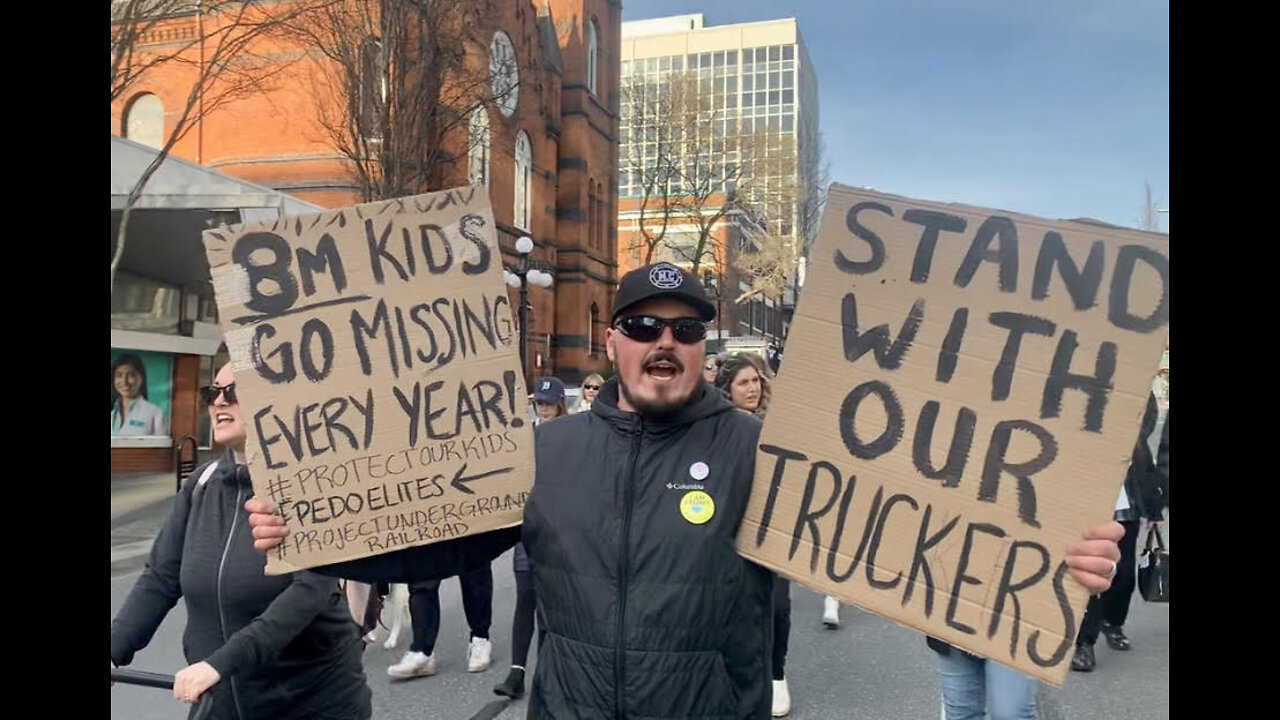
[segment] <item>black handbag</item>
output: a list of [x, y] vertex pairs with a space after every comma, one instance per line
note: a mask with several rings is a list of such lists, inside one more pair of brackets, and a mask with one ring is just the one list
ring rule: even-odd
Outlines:
[[1151, 602], [1159, 602], [1166, 603], [1170, 601], [1169, 577], [1170, 573], [1170, 556], [1166, 549], [1159, 527], [1155, 526], [1149, 531], [1144, 552], [1139, 560], [1138, 577], [1139, 590], [1144, 600]]

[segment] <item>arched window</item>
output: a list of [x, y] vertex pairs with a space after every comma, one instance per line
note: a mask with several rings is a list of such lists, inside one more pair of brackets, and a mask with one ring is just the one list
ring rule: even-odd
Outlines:
[[486, 109], [482, 106], [478, 106], [472, 112], [469, 119], [469, 144], [468, 148], [469, 166], [469, 184], [487, 184], [489, 177], [490, 147], [490, 128], [488, 115]]
[[380, 139], [382, 134], [381, 122], [387, 91], [386, 77], [383, 66], [382, 45], [376, 38], [368, 37], [363, 42], [361, 48], [359, 79], [359, 100], [357, 124], [362, 137], [368, 139]]
[[514, 210], [513, 223], [516, 227], [526, 230], [530, 230], [531, 189], [532, 181], [532, 155], [530, 141], [525, 131], [520, 131], [516, 139], [514, 157]]
[[151, 147], [160, 148], [164, 146], [164, 114], [161, 101], [156, 95], [148, 93], [135, 97], [126, 110], [123, 126], [124, 137]]
[[587, 226], [588, 238], [588, 245], [593, 248], [597, 246], [596, 229], [598, 208], [597, 207], [597, 199], [595, 189], [596, 185], [593, 179], [589, 178], [588, 187], [589, 192]]
[[598, 95], [597, 80], [598, 74], [597, 70], [598, 54], [598, 31], [594, 20], [589, 20], [586, 27], [586, 80], [589, 91], [593, 94]]
[[596, 213], [597, 221], [599, 225], [596, 232], [597, 242], [597, 249], [602, 250], [606, 250], [609, 219], [607, 211], [608, 206], [606, 197], [604, 193], [603, 183], [597, 183], [596, 188], [596, 195], [598, 206]]
[[590, 305], [588, 321], [587, 342], [589, 356], [595, 357], [597, 354], [595, 339], [596, 335], [596, 326], [599, 321], [599, 306], [594, 302]]

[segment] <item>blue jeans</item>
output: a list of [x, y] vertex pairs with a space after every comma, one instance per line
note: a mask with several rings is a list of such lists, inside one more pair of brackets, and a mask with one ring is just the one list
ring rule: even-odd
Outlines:
[[949, 655], [938, 654], [937, 668], [940, 678], [946, 720], [983, 720], [985, 710], [991, 720], [1039, 720], [1035, 708], [1035, 680], [999, 664], [971, 656], [953, 647]]

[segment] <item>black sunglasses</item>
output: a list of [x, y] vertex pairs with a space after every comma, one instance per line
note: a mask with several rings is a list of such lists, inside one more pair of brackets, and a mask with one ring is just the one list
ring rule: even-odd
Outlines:
[[668, 319], [645, 315], [633, 315], [618, 319], [616, 328], [625, 336], [635, 341], [644, 343], [653, 342], [660, 338], [664, 328], [670, 327], [675, 340], [682, 344], [692, 344], [703, 340], [706, 335], [706, 325], [698, 318], [682, 318]]
[[233, 382], [225, 386], [219, 386], [215, 384], [203, 387], [200, 389], [202, 401], [207, 405], [213, 405], [220, 394], [222, 394], [228, 404], [238, 404], [238, 399], [235, 390], [235, 383]]
[[584, 389], [596, 390], [600, 390], [600, 385], [588, 384], [590, 385], [583, 385]]

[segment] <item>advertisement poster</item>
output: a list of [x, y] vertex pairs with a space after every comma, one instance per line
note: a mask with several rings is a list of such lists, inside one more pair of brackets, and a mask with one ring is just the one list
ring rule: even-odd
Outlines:
[[170, 431], [170, 405], [172, 366], [172, 357], [167, 353], [113, 349], [111, 355], [111, 436], [168, 436]]

